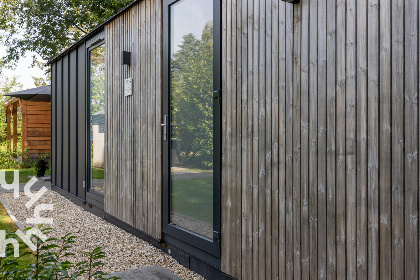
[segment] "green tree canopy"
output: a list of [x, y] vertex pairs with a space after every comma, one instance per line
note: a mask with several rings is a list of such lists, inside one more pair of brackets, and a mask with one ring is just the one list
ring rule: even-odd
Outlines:
[[3, 104], [11, 97], [3, 96], [6, 94], [18, 91], [22, 89], [22, 84], [18, 82], [18, 81], [17, 77], [7, 78], [9, 77], [3, 77], [0, 73], [0, 146], [6, 139], [6, 133], [7, 125], [5, 122], [6, 112], [6, 108]]
[[133, 0], [2, 0], [0, 3], [0, 38], [1, 44], [7, 47], [7, 52], [6, 56], [2, 58], [2, 65], [13, 65], [23, 56], [28, 52], [33, 52], [37, 54], [44, 60], [50, 59], [57, 55], [89, 32], [96, 26], [104, 21]]
[[171, 65], [171, 90], [172, 96], [171, 100], [172, 120], [174, 126], [172, 129], [172, 137], [174, 142], [179, 141], [180, 162], [187, 166], [196, 168], [209, 169], [213, 167], [213, 99], [212, 95], [213, 87], [213, 24], [210, 22], [205, 25], [200, 40], [190, 33], [183, 36], [183, 42], [178, 46], [179, 50], [173, 54]]

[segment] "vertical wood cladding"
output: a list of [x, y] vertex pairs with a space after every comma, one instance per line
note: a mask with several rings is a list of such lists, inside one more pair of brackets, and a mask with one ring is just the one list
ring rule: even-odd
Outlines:
[[[106, 179], [105, 210], [110, 214], [135, 227], [161, 239], [162, 229], [162, 162], [161, 124], [162, 90], [161, 80], [162, 72], [161, 67], [162, 47], [161, 43], [162, 35], [162, 1], [150, 0], [143, 0], [114, 20], [105, 27], [106, 59], [107, 136], [106, 143]], [[133, 78], [133, 96], [124, 97], [124, 82], [125, 78]], [[132, 65], [122, 65], [121, 60], [122, 51], [132, 52]]]
[[223, 104], [222, 271], [241, 279], [340, 278], [378, 279], [387, 278], [419, 278], [419, 231], [418, 227], [419, 197], [419, 165], [418, 160], [419, 138], [419, 23], [418, 18], [419, 6], [416, 1], [302, 0], [295, 5], [273, 0], [223, 0]]

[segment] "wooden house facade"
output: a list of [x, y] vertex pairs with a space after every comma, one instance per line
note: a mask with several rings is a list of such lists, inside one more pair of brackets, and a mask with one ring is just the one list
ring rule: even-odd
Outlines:
[[[102, 210], [106, 218], [144, 234], [188, 267], [206, 275], [205, 264], [236, 279], [416, 279], [420, 278], [419, 183], [419, 146], [420, 142], [419, 99], [420, 78], [419, 61], [420, 42], [419, 3], [414, 0], [302, 0], [295, 4], [274, 0], [143, 0], [134, 2], [52, 61], [52, 184]], [[97, 146], [92, 139], [92, 114], [104, 114], [104, 169], [92, 167], [92, 155]], [[96, 80], [103, 75], [103, 96], [98, 98]], [[212, 52], [212, 67], [204, 58], [208, 52]], [[202, 32], [198, 33], [194, 28], [201, 25]], [[211, 20], [202, 22], [212, 12]], [[191, 132], [202, 137], [199, 142]]]

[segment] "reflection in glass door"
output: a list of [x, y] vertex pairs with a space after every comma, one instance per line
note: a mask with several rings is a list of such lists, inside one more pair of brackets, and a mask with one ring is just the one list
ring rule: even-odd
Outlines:
[[105, 45], [103, 44], [96, 47], [90, 51], [90, 122], [90, 169], [91, 179], [89, 191], [93, 191], [103, 196], [105, 188], [105, 170], [105, 122]]
[[164, 124], [164, 179], [165, 194], [164, 199], [164, 232], [169, 235], [217, 256], [220, 252], [219, 242], [220, 219], [220, 102], [214, 92], [218, 93], [220, 88], [220, 17], [216, 16], [220, 11], [220, 1], [212, 0], [165, 0], [165, 56], [168, 60], [164, 62], [165, 75]]
[[171, 115], [171, 223], [209, 239], [213, 238], [213, 95], [213, 8], [212, 1], [183, 0], [171, 6]]

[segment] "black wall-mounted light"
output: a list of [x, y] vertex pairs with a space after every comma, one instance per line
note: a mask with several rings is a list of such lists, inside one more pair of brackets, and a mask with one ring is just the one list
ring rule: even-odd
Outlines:
[[295, 4], [300, 2], [300, 0], [282, 0], [283, 2]]
[[122, 54], [122, 65], [131, 65], [131, 52], [123, 51]]

